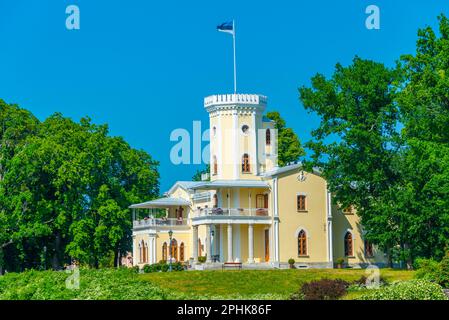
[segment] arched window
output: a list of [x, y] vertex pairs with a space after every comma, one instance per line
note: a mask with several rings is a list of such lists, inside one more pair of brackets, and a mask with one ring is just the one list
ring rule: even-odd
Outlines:
[[218, 173], [218, 168], [217, 157], [215, 156], [213, 156], [213, 175], [217, 175]]
[[143, 257], [143, 249], [142, 245], [143, 243], [143, 239], [140, 243], [139, 241], [139, 263], [142, 263], [143, 259], [142, 261]]
[[214, 208], [217, 208], [218, 206], [218, 198], [217, 194], [214, 194], [213, 197], [213, 204]]
[[303, 230], [301, 230], [298, 235], [298, 256], [306, 256], [307, 254], [307, 236], [305, 231]]
[[271, 132], [269, 128], [267, 128], [266, 131], [266, 145], [271, 145]]
[[148, 246], [146, 242], [144, 245], [144, 261], [142, 262], [147, 263], [148, 261]]
[[168, 243], [164, 242], [162, 248], [162, 260], [166, 261], [168, 260], [167, 257], [167, 244]]
[[242, 172], [247, 173], [251, 172], [250, 171], [250, 165], [249, 156], [248, 154], [244, 154], [242, 158]]
[[202, 256], [202, 247], [201, 240], [202, 239], [198, 238], [198, 256]]
[[179, 259], [181, 262], [185, 260], [184, 255], [184, 245], [183, 241], [180, 245], [179, 252], [180, 250], [179, 255]]
[[176, 239], [172, 239], [171, 244], [171, 258], [175, 260], [176, 261], [178, 261], [178, 256], [177, 258], [178, 252], [178, 248]]
[[351, 233], [351, 232], [347, 231], [344, 238], [344, 242], [345, 256], [353, 256], [353, 237]]

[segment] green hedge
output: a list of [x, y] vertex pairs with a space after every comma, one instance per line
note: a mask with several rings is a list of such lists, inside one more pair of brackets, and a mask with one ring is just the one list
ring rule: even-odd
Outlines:
[[[145, 273], [160, 272], [165, 272], [169, 271], [170, 267], [170, 263], [160, 262], [159, 263], [153, 264], [148, 264], [143, 267], [144, 274]], [[179, 262], [171, 263], [172, 271], [182, 271], [184, 270], [184, 266]]]
[[394, 283], [390, 285], [377, 290], [373, 289], [372, 292], [363, 295], [358, 299], [363, 300], [447, 300], [447, 296], [443, 293], [441, 285], [425, 280], [415, 280]]
[[0, 300], [69, 300], [73, 299], [80, 300], [149, 300], [181, 299], [184, 297], [176, 293], [166, 291], [156, 286], [149, 282], [140, 279], [133, 269], [121, 268], [123, 269], [81, 269], [79, 275], [79, 289], [69, 289], [66, 285], [66, 281], [72, 274], [61, 271], [28, 271], [21, 273], [9, 273], [0, 277]]

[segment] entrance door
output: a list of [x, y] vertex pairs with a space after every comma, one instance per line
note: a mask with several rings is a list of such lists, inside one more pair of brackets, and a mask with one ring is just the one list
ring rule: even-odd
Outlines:
[[264, 233], [265, 239], [265, 261], [268, 262], [269, 260], [269, 231], [267, 228]]

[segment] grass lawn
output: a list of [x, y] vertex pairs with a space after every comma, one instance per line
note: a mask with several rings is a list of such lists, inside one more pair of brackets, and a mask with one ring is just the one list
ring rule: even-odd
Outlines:
[[[285, 299], [291, 294], [299, 289], [302, 283], [323, 278], [328, 278], [332, 279], [339, 278], [348, 281], [353, 281], [359, 279], [362, 275], [366, 275], [365, 270], [359, 269], [290, 269], [288, 270], [268, 270], [202, 271], [177, 272], [167, 273], [152, 273], [139, 275], [140, 278], [168, 291], [180, 292], [189, 296], [195, 297], [204, 296], [216, 296], [226, 298], [231, 298], [237, 296], [250, 297], [256, 295], [275, 295]], [[381, 269], [381, 275], [389, 282], [397, 280], [408, 280], [413, 278], [414, 272], [410, 271], [386, 269]], [[350, 292], [347, 298], [357, 297], [359, 292], [354, 293]]]

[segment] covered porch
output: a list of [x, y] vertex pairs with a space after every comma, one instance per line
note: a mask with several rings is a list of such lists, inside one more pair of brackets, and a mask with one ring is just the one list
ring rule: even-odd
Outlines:
[[173, 198], [165, 197], [154, 200], [138, 204], [134, 204], [130, 206], [132, 210], [133, 228], [150, 227], [168, 227], [187, 226], [190, 213], [190, 202], [181, 198]]

